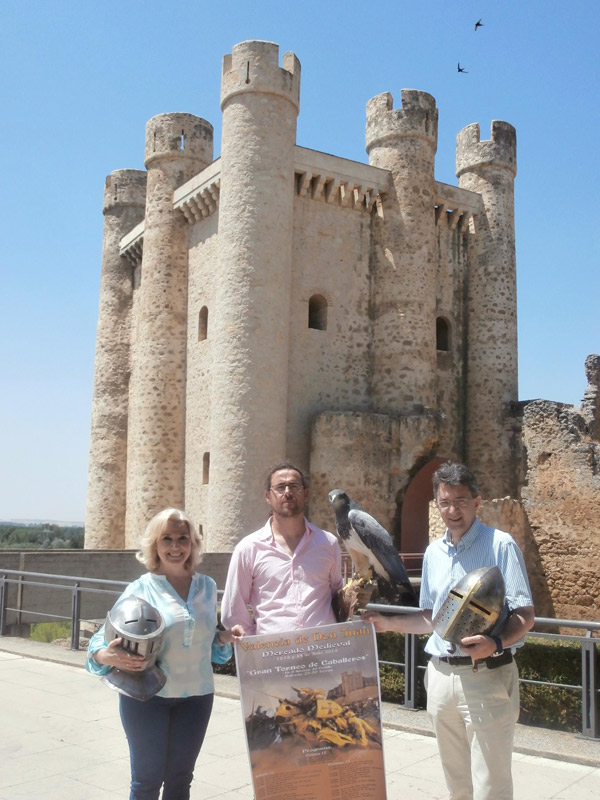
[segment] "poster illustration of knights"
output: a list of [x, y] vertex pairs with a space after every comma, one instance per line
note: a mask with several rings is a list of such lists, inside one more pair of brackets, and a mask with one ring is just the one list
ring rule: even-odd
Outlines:
[[382, 739], [379, 675], [375, 636], [373, 626], [357, 621], [273, 635], [245, 637], [235, 644], [236, 662], [249, 756], [256, 800], [346, 800], [349, 795], [355, 800], [386, 800]]

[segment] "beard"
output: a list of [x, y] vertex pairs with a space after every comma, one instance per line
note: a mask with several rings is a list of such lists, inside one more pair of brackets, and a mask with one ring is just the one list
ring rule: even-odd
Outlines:
[[284, 518], [291, 518], [303, 515], [304, 506], [304, 502], [299, 502], [296, 498], [292, 498], [291, 500], [279, 503], [277, 508], [273, 507], [273, 513]]

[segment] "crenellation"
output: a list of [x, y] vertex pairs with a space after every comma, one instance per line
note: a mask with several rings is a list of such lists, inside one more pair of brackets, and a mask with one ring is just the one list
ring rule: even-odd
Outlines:
[[194, 170], [192, 174], [196, 174], [196, 166], [199, 161], [206, 164], [211, 163], [213, 156], [213, 127], [208, 121], [187, 113], [169, 113], [157, 115], [149, 120], [146, 127], [145, 150], [145, 164], [148, 169], [157, 160], [170, 159], [191, 160], [194, 164]]
[[474, 123], [465, 127], [457, 136], [457, 152], [456, 156], [457, 174], [459, 178], [466, 172], [475, 170], [479, 168], [492, 165], [499, 168], [503, 168], [511, 172], [514, 179], [517, 171], [516, 162], [516, 131], [514, 127], [506, 122], [495, 120], [491, 124], [491, 138], [487, 140], [480, 140], [480, 123]]
[[399, 137], [420, 139], [429, 144], [435, 151], [437, 147], [438, 115], [435, 99], [426, 92], [403, 89], [401, 93], [401, 108], [393, 109], [393, 96], [388, 92], [383, 93], [369, 100], [367, 104], [367, 120], [366, 131], [367, 153], [375, 147], [380, 146], [387, 140]]
[[282, 61], [282, 67], [279, 66], [279, 46], [275, 43], [263, 41], [247, 41], [234, 46], [232, 53], [225, 56], [223, 60], [221, 94], [221, 108], [234, 97], [241, 94], [253, 93], [278, 95], [292, 103], [298, 112], [299, 106], [300, 82], [300, 62], [292, 52], [285, 52]]

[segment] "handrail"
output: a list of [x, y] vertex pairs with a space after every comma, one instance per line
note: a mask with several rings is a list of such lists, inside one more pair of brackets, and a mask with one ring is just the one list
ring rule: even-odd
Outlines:
[[[548, 617], [535, 617], [534, 627], [538, 625], [549, 627], [574, 628], [587, 631], [586, 636], [548, 633], [533, 630], [527, 634], [526, 639], [531, 638], [559, 639], [581, 642], [581, 685], [575, 686], [566, 684], [520, 678], [520, 683], [536, 685], [550, 685], [568, 689], [580, 689], [582, 694], [582, 736], [589, 738], [600, 739], [600, 721], [599, 698], [600, 690], [597, 685], [598, 647], [600, 640], [591, 636], [592, 631], [600, 631], [600, 622], [592, 621], [546, 618]], [[424, 670], [424, 667], [417, 665], [415, 656], [416, 646], [416, 634], [405, 634], [405, 663], [382, 661], [380, 663], [404, 668], [405, 688], [405, 708], [417, 709], [415, 688], [419, 669]], [[396, 606], [372, 603], [367, 605], [368, 609], [384, 614], [410, 614], [420, 613], [420, 609], [406, 606]]]
[[[118, 595], [129, 582], [78, 576], [4, 569], [0, 571], [0, 636], [5, 635], [6, 611], [60, 619], [70, 619], [62, 615], [36, 611], [32, 612], [22, 608], [7, 607], [6, 584], [11, 583], [71, 591], [71, 650], [78, 650], [81, 615], [81, 597], [83, 593]], [[600, 714], [598, 701], [600, 689], [597, 685], [598, 649], [599, 640], [591, 636], [592, 631], [600, 631], [600, 622], [536, 617], [535, 624], [550, 627], [574, 628], [587, 631], [585, 636], [558, 634], [531, 631], [526, 638], [557, 638], [581, 642], [581, 685], [577, 686], [525, 679], [520, 679], [521, 683], [558, 686], [562, 688], [582, 689], [582, 736], [589, 738], [600, 739]], [[416, 690], [419, 671], [424, 671], [424, 667], [417, 664], [417, 634], [405, 634], [405, 662], [380, 661], [380, 663], [403, 668], [405, 683], [405, 708], [417, 709], [417, 694]], [[386, 614], [410, 614], [419, 613], [419, 608], [378, 604], [368, 604], [367, 609]], [[27, 578], [55, 579], [68, 581], [68, 585], [37, 580], [27, 580]], [[98, 588], [81, 584], [98, 584]], [[218, 589], [218, 597], [222, 597], [223, 591]], [[107, 589], [102, 586], [111, 586], [119, 588]]]

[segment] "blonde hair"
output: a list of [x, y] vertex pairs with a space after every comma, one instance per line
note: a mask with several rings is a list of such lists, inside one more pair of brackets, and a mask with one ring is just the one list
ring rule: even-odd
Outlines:
[[160, 566], [160, 561], [157, 551], [157, 542], [166, 530], [168, 521], [173, 519], [184, 522], [187, 526], [191, 542], [191, 553], [185, 563], [186, 568], [192, 570], [202, 560], [201, 547], [201, 538], [189, 516], [181, 510], [173, 508], [167, 508], [155, 515], [148, 524], [140, 541], [140, 549], [135, 557], [151, 572], [157, 572]]

